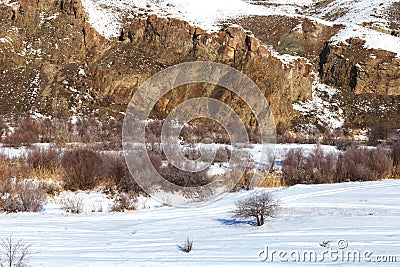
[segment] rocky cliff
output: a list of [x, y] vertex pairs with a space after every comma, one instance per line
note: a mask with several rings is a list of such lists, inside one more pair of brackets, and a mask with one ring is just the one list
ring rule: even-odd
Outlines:
[[[259, 87], [270, 102], [276, 121], [291, 124], [299, 114], [292, 107], [293, 103], [311, 98], [313, 81], [319, 71], [322, 81], [356, 94], [370, 93], [375, 95], [390, 96], [400, 95], [399, 59], [392, 53], [378, 50], [374, 51], [365, 49], [359, 41], [353, 40], [345, 45], [332, 44], [327, 40], [339, 30], [340, 26], [327, 26], [306, 19], [302, 20], [274, 17], [257, 17], [258, 24], [250, 20], [230, 21], [218, 32], [208, 33], [182, 20], [143, 14], [131, 16], [123, 22], [119, 37], [109, 40], [97, 33], [87, 21], [87, 15], [79, 0], [55, 1], [51, 0], [23, 0], [15, 4], [0, 4], [0, 102], [0, 113], [6, 115], [36, 112], [58, 116], [93, 113], [101, 117], [122, 112], [137, 88], [151, 75], [169, 66], [182, 62], [201, 60], [220, 62], [234, 67], [248, 75]], [[155, 116], [163, 117], [175, 106], [185, 100], [197, 96], [205, 96], [217, 98], [231, 105], [250, 125], [255, 123], [239, 98], [225, 89], [201, 85], [192, 85], [174, 90], [161, 99], [153, 111]], [[279, 52], [302, 57], [291, 57], [288, 63], [263, 44], [270, 45]], [[286, 23], [278, 24], [267, 23], [272, 20]], [[276, 25], [268, 28], [256, 25]], [[242, 26], [231, 25], [232, 21]]]

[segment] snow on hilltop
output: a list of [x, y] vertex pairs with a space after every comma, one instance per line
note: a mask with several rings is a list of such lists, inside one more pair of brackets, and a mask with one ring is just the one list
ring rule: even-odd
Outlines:
[[[337, 0], [325, 5], [320, 1], [314, 0], [273, 0], [255, 1], [233, 0], [204, 0], [200, 1], [190, 0], [122, 0], [118, 1], [110, 0], [82, 0], [83, 6], [88, 14], [89, 23], [101, 34], [109, 39], [118, 36], [122, 27], [122, 18], [129, 18], [136, 14], [144, 13], [151, 14], [156, 14], [161, 17], [170, 17], [177, 18], [187, 21], [192, 25], [208, 31], [217, 31], [223, 21], [233, 18], [254, 15], [281, 15], [301, 17], [306, 16], [327, 24], [342, 24], [346, 27], [332, 40], [344, 42], [349, 38], [356, 37], [366, 40], [365, 47], [387, 50], [396, 53], [400, 56], [400, 38], [394, 37], [387, 34], [378, 32], [364, 25], [377, 25], [383, 28], [387, 27], [389, 23], [386, 18], [387, 8], [398, 0], [362, 0], [358, 1], [346, 0]], [[0, 0], [0, 2], [10, 3], [10, 0]]]
[[145, 10], [149, 13], [152, 13], [162, 17], [172, 17], [181, 19], [190, 22], [192, 25], [200, 27], [206, 30], [213, 31], [218, 30], [218, 22], [233, 17], [257, 14], [262, 16], [266, 11], [264, 7], [252, 5], [240, 0], [207, 0], [197, 1], [181, 0], [155, 1], [133, 0], [123, 0], [119, 1], [107, 0], [82, 0], [82, 4], [89, 16], [89, 21], [96, 30], [107, 38], [118, 36], [121, 28], [121, 17], [129, 17], [128, 11], [134, 11]]

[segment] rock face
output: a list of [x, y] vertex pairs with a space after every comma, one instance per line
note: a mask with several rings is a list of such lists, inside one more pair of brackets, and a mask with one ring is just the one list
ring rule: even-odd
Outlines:
[[[340, 27], [329, 27], [306, 20], [279, 18], [287, 22], [280, 24], [269, 23], [277, 18], [258, 18], [259, 24], [246, 21], [239, 22], [249, 31], [237, 26], [226, 26], [217, 33], [207, 33], [180, 20], [161, 18], [151, 15], [146, 18], [131, 18], [125, 21], [119, 37], [109, 41], [97, 33], [86, 20], [87, 16], [79, 0], [22, 0], [12, 6], [0, 5], [0, 114], [13, 115], [35, 112], [57, 116], [93, 113], [101, 118], [123, 112], [135, 91], [150, 76], [167, 67], [178, 63], [198, 60], [220, 62], [231, 66], [248, 75], [258, 86], [270, 103], [276, 121], [290, 125], [298, 114], [292, 107], [292, 103], [311, 98], [312, 83], [319, 68], [322, 81], [357, 94], [372, 93], [386, 95], [400, 95], [399, 60], [387, 52], [366, 50], [354, 39], [349, 46], [334, 46], [326, 42]], [[207, 85], [190, 85], [173, 90], [160, 100], [154, 108], [154, 116], [163, 117], [180, 103], [193, 97], [205, 96], [219, 99], [234, 108], [250, 126], [256, 124], [244, 102], [228, 90]], [[278, 51], [308, 58], [299, 57], [285, 64], [261, 43], [272, 45]], [[262, 23], [276, 26], [266, 30]], [[293, 27], [300, 23], [302, 27]]]
[[[128, 21], [121, 31], [121, 36], [116, 40], [109, 41], [96, 33], [86, 21], [85, 14], [79, 1], [38, 1], [26, 0], [12, 7], [1, 6], [0, 15], [4, 42], [0, 43], [2, 53], [0, 67], [1, 82], [0, 99], [2, 103], [0, 112], [4, 114], [15, 114], [32, 111], [48, 114], [65, 115], [70, 111], [86, 113], [94, 110], [98, 115], [111, 114], [125, 110], [127, 104], [137, 88], [151, 75], [164, 68], [178, 63], [197, 60], [220, 62], [235, 67], [249, 76], [258, 86], [270, 102], [276, 119], [288, 121], [295, 115], [290, 103], [310, 98], [312, 77], [310, 72], [311, 68], [306, 59], [299, 59], [286, 65], [274, 56], [250, 33], [239, 27], [226, 27], [217, 33], [207, 34], [199, 28], [194, 28], [187, 23], [176, 19], [166, 19], [150, 16], [146, 19], [139, 18]], [[173, 90], [165, 99], [161, 99], [155, 109], [155, 114], [161, 116], [166, 114], [177, 104], [194, 96], [204, 96], [215, 97], [228, 103], [244, 116], [250, 125], [252, 120], [240, 99], [227, 90], [210, 86], [190, 86], [183, 90]]]
[[395, 96], [400, 94], [400, 58], [396, 58], [394, 53], [385, 51], [366, 49], [364, 47], [364, 41], [357, 39], [348, 40], [348, 45], [343, 44], [339, 46], [327, 43], [321, 55], [321, 64], [320, 73], [323, 81], [334, 86], [352, 90], [356, 94], [370, 93], [374, 94]]
[[[292, 102], [305, 99], [311, 97], [311, 88], [312, 76], [310, 72], [312, 66], [304, 59], [299, 59], [286, 66], [279, 59], [275, 57], [249, 32], [244, 31], [242, 27], [228, 26], [217, 33], [206, 34], [202, 29], [191, 27], [188, 23], [171, 19], [160, 19], [151, 15], [147, 20], [138, 20], [124, 27], [120, 38], [125, 50], [138, 49], [149, 55], [156, 55], [158, 62], [168, 66], [187, 61], [210, 61], [223, 63], [231, 66], [247, 74], [258, 86], [270, 102], [275, 118], [279, 120], [289, 120], [293, 117]], [[226, 102], [236, 108], [237, 113], [244, 113], [243, 104], [230, 91], [205, 85], [202, 89], [197, 86], [197, 89], [187, 88], [182, 95], [182, 90], [173, 90], [167, 99], [161, 100], [158, 109], [162, 112], [168, 112], [173, 107], [184, 100], [197, 96], [204, 96], [217, 98]]]

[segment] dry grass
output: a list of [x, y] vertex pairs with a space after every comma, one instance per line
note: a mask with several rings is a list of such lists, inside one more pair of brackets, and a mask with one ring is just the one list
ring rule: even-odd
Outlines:
[[268, 173], [265, 179], [261, 184], [260, 187], [269, 188], [285, 187], [287, 186], [285, 183], [281, 174], [276, 172], [270, 172], [272, 173]]

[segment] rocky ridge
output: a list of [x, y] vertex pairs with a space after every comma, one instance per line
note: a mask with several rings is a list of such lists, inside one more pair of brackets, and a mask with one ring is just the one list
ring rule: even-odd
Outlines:
[[[234, 67], [248, 75], [259, 87], [270, 103], [276, 121], [295, 126], [302, 114], [293, 109], [292, 104], [312, 98], [312, 83], [318, 79], [341, 90], [337, 97], [345, 108], [345, 119], [350, 119], [367, 96], [372, 104], [367, 110], [371, 112], [389, 103], [397, 103], [400, 94], [399, 59], [394, 52], [365, 48], [362, 40], [350, 39], [346, 44], [328, 41], [341, 29], [341, 25], [328, 25], [306, 18], [292, 18], [277, 16], [262, 16], [226, 21], [219, 32], [207, 32], [184, 21], [172, 18], [162, 18], [147, 13], [133, 15], [123, 21], [119, 37], [108, 39], [98, 33], [87, 20], [87, 14], [80, 1], [23, 0], [13, 4], [0, 4], [1, 35], [0, 40], [0, 112], [7, 116], [32, 112], [57, 116], [93, 113], [100, 117], [112, 116], [124, 111], [128, 102], [138, 87], [151, 75], [169, 66], [183, 62], [201, 60], [220, 62]], [[211, 86], [191, 86], [174, 90], [160, 100], [154, 110], [154, 116], [163, 117], [175, 106], [187, 99], [198, 96], [214, 97], [232, 106], [252, 126], [255, 121], [240, 99], [229, 91]], [[377, 121], [360, 115], [356, 126], [366, 126]], [[400, 117], [391, 111], [380, 111], [392, 113], [391, 118], [397, 123]], [[288, 62], [276, 52], [290, 54]]]

